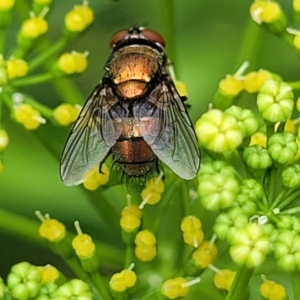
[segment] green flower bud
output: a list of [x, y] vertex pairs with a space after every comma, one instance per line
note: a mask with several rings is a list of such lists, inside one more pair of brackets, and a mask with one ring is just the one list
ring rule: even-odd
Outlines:
[[36, 267], [32, 265], [27, 262], [22, 262], [17, 264], [12, 267], [10, 272], [7, 278], [7, 285], [10, 292], [13, 297], [17, 299], [24, 300], [29, 299], [37, 295], [41, 284], [42, 276], [41, 272]]
[[292, 134], [287, 132], [281, 132], [283, 133], [278, 133], [274, 134], [268, 139], [267, 144], [267, 149], [273, 160], [281, 164], [285, 164], [289, 163], [293, 161], [296, 154], [297, 154], [298, 148], [296, 141], [296, 137]]
[[300, 222], [299, 218], [295, 217], [296, 216], [282, 215], [284, 216], [280, 216], [279, 221], [277, 221], [277, 226], [278, 230], [287, 231], [287, 230], [292, 231], [296, 231], [294, 232], [300, 233]]
[[239, 190], [239, 194], [242, 195], [245, 200], [245, 202], [250, 200], [251, 201], [256, 201], [260, 199], [263, 195], [264, 194], [263, 190], [262, 185], [255, 180], [253, 179], [245, 179], [242, 181], [242, 185], [240, 185]]
[[235, 106], [233, 105], [223, 112], [226, 114], [228, 114], [232, 116], [237, 120], [239, 128], [240, 128], [244, 137], [247, 137], [252, 135], [257, 132], [259, 126], [258, 121], [255, 117], [255, 116], [251, 110], [240, 108], [242, 107]]
[[224, 208], [228, 207], [232, 204], [236, 197], [238, 190], [238, 181], [234, 177], [230, 177], [219, 174], [214, 175], [205, 177], [199, 183], [198, 190], [198, 194], [202, 204], [204, 207], [210, 210], [215, 210]]
[[271, 122], [282, 122], [288, 119], [292, 112], [294, 104], [293, 98], [293, 94], [292, 90], [290, 86], [283, 82], [272, 79], [268, 79], [264, 84], [259, 91], [257, 99], [257, 103], [258, 109], [262, 114], [263, 118]]
[[239, 208], [234, 208], [228, 211], [229, 212], [219, 214], [216, 218], [214, 228], [213, 226], [214, 231], [220, 239], [226, 239], [235, 234], [237, 228], [239, 228], [244, 227], [247, 223], [248, 225], [248, 218], [246, 214]]
[[60, 300], [68, 300], [72, 299], [77, 300], [91, 300], [93, 299], [92, 294], [89, 289], [89, 288], [88, 284], [87, 284], [81, 280], [77, 279], [73, 279], [59, 287], [56, 291], [54, 300], [55, 299]]
[[277, 258], [277, 263], [284, 271], [289, 272], [295, 271], [300, 269], [300, 236], [294, 231], [284, 231], [278, 235], [277, 240], [274, 245], [274, 253], [276, 260]]
[[294, 165], [290, 165], [285, 168], [282, 173], [282, 181], [285, 186], [289, 188], [293, 188], [299, 186], [300, 184], [300, 165], [298, 164], [292, 164]]
[[196, 134], [200, 143], [202, 147], [215, 152], [224, 152], [236, 149], [242, 142], [243, 136], [241, 131], [235, 118], [227, 114], [224, 114], [221, 110], [213, 109], [204, 114], [196, 123], [195, 128]]
[[269, 153], [265, 148], [260, 145], [256, 144], [251, 146], [245, 147], [243, 154], [243, 157], [246, 163], [250, 168], [255, 169], [265, 169], [272, 165], [272, 161], [271, 157]]
[[206, 176], [210, 176], [215, 174], [219, 174], [230, 177], [231, 176], [235, 176], [235, 169], [230, 165], [223, 161], [219, 161], [215, 160], [217, 161], [206, 161], [202, 163], [200, 170], [198, 174], [199, 178], [203, 178]]
[[232, 258], [236, 263], [241, 265], [245, 265], [250, 268], [253, 268], [261, 265], [270, 249], [270, 243], [268, 238], [265, 233], [263, 226], [253, 223], [246, 226], [237, 229], [234, 235], [232, 235], [229, 241], [232, 245], [230, 248], [230, 254]]
[[39, 295], [34, 299], [37, 300], [47, 300], [54, 299], [55, 293], [58, 287], [58, 285], [52, 282], [45, 282], [47, 283], [43, 283], [40, 288]]

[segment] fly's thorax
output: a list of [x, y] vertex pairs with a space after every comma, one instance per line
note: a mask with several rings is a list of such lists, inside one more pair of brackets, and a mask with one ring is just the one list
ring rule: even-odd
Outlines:
[[160, 52], [148, 46], [134, 45], [127, 46], [118, 50], [114, 53], [110, 62], [109, 70], [111, 78], [116, 87], [117, 93], [122, 97], [126, 99], [134, 99], [142, 96], [147, 92], [149, 83], [153, 77], [158, 71], [162, 63], [162, 56]]

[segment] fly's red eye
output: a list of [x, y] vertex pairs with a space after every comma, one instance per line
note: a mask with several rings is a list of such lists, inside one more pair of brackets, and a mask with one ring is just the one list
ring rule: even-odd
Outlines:
[[144, 37], [148, 40], [159, 43], [159, 44], [165, 48], [166, 44], [164, 38], [157, 32], [153, 30], [147, 29], [146, 29], [141, 32]]
[[121, 30], [114, 34], [110, 40], [110, 44], [109, 42], [111, 48], [113, 48], [115, 44], [121, 41], [128, 35], [128, 31], [126, 30]]

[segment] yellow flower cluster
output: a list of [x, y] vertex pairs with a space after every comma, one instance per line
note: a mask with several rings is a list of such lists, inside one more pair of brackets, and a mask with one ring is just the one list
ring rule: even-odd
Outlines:
[[189, 245], [197, 248], [202, 241], [203, 239], [203, 232], [201, 229], [201, 223], [199, 219], [197, 217], [193, 216], [187, 216], [182, 220], [181, 225], [181, 229], [183, 233], [184, 242]]
[[247, 91], [249, 93], [253, 93], [257, 92], [267, 79], [271, 78], [272, 74], [265, 70], [261, 69], [259, 71], [255, 72], [251, 72], [244, 76], [228, 75], [227, 75], [225, 79], [221, 80], [219, 84], [219, 92], [224, 95], [227, 96], [236, 96], [243, 90]]
[[97, 165], [84, 175], [83, 180], [83, 185], [86, 189], [91, 190], [96, 190], [99, 186], [104, 185], [109, 181], [110, 170], [109, 169], [105, 164], [102, 164], [101, 167], [101, 172], [99, 172], [99, 166]]
[[139, 232], [138, 232], [135, 238], [135, 246], [136, 244], [135, 250], [135, 254], [138, 259], [144, 262], [153, 260], [156, 255], [157, 252], [156, 247], [156, 238], [154, 234], [151, 231], [147, 230], [143, 230]]

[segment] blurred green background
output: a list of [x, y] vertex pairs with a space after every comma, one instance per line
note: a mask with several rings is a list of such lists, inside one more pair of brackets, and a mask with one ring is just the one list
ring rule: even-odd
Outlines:
[[[34, 210], [40, 210], [60, 220], [72, 231], [74, 221], [79, 220], [83, 230], [99, 240], [116, 245], [121, 245], [121, 237], [111, 233], [115, 232], [105, 224], [81, 188], [64, 186], [60, 179], [58, 171], [59, 164], [57, 155], [62, 150], [70, 129], [62, 129], [49, 124], [41, 127], [35, 132], [27, 131], [20, 125], [11, 120], [8, 111], [4, 110], [3, 122], [10, 138], [10, 144], [3, 154], [4, 171], [0, 176], [0, 208], [34, 220]], [[173, 58], [178, 79], [184, 81], [188, 88], [191, 118], [195, 121], [207, 108], [217, 89], [218, 83], [226, 74], [235, 72], [242, 62], [239, 54], [242, 46], [249, 21], [249, 8], [252, 0], [228, 0], [216, 1], [192, 0], [186, 1], [174, 0], [174, 39], [176, 54]], [[118, 30], [140, 24], [164, 33], [164, 13], [161, 0], [123, 0], [116, 2], [101, 0], [90, 0], [90, 5], [96, 13], [95, 23], [83, 37], [70, 46], [67, 50], [89, 51], [89, 68], [85, 73], [74, 79], [75, 83], [82, 95], [82, 101], [86, 99], [103, 74], [103, 67], [110, 53], [109, 44], [110, 37]], [[294, 51], [281, 40], [261, 29], [259, 41], [252, 56], [249, 71], [264, 68], [279, 74], [287, 81], [299, 79], [299, 61]], [[0, 273], [5, 275], [13, 264], [25, 260], [37, 265], [52, 263], [59, 267], [64, 264], [53, 254], [39, 244], [28, 243], [26, 237], [14, 235], [8, 230], [0, 227]], [[50, 36], [53, 41], [61, 36], [64, 15], [76, 4], [80, 4], [80, 1], [62, 1], [56, 0], [50, 16]], [[50, 83], [21, 90], [34, 96], [36, 100], [54, 108], [61, 102], [60, 98]], [[16, 9], [13, 16], [9, 32], [6, 58], [14, 48], [16, 34], [20, 24], [20, 12]], [[105, 193], [112, 205], [118, 205], [115, 201], [125, 201], [126, 188], [119, 190], [109, 190]], [[289, 17], [292, 13], [291, 1], [280, 1]], [[47, 145], [41, 143], [44, 138]]]

